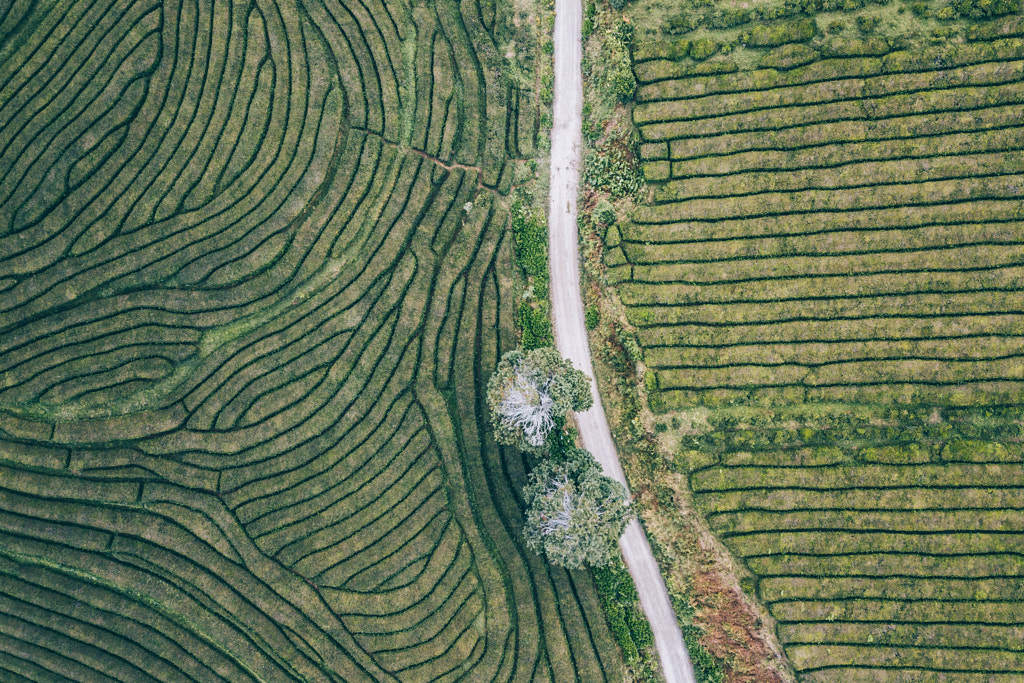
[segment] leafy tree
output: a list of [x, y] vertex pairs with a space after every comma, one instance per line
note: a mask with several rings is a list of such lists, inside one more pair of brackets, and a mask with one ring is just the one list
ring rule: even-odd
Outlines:
[[600, 468], [588, 452], [577, 447], [563, 450], [560, 458], [541, 461], [530, 474], [530, 483], [523, 489], [528, 509], [523, 533], [527, 547], [547, 557], [552, 563], [576, 570], [584, 565], [605, 566], [615, 557], [617, 542], [632, 514], [627, 501], [627, 492], [620, 483], [601, 474]]
[[488, 384], [486, 395], [497, 442], [529, 450], [543, 447], [548, 435], [555, 426], [555, 420], [570, 411], [583, 411], [589, 409], [593, 403], [589, 378], [549, 346], [526, 351], [518, 348], [504, 355]]

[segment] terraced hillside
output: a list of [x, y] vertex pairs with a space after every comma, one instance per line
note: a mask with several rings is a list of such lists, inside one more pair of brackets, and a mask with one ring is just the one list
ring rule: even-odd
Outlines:
[[645, 351], [652, 407], [689, 426], [677, 463], [687, 473], [698, 509], [751, 574], [746, 580], [775, 618], [787, 654], [802, 681], [1018, 681], [1024, 676], [1022, 565], [1024, 533], [1024, 321], [1021, 292], [1024, 281], [1024, 22], [1016, 17], [978, 25], [968, 43], [880, 55], [821, 58], [794, 68], [697, 75], [693, 66], [648, 51], [634, 69], [640, 83], [634, 115], [653, 198], [625, 224], [608, 229], [606, 260]]
[[658, 179], [652, 205], [639, 211], [610, 256], [610, 264], [627, 264], [621, 294], [637, 324], [666, 407], [694, 405], [712, 396], [723, 399], [778, 396], [812, 400], [873, 400], [899, 393], [905, 398], [956, 402], [1016, 398], [1024, 387], [1018, 293], [1022, 276], [1021, 197], [1024, 191], [1021, 119], [1024, 88], [1024, 43], [1018, 36], [961, 46], [877, 57], [822, 60], [790, 71], [765, 70], [710, 77], [673, 78], [672, 62], [647, 62], [636, 67], [643, 80], [634, 117], [643, 138], [648, 177]]
[[491, 3], [348, 0], [225, 2], [126, 0], [35, 2], [0, 0], [0, 679], [6, 681], [588, 681], [621, 680], [620, 663], [588, 573], [565, 573], [524, 550], [518, 536], [524, 464], [514, 452], [498, 450], [484, 427], [481, 387], [501, 352], [513, 344], [510, 251], [503, 200], [515, 158], [531, 151], [535, 119], [531, 95], [502, 81], [496, 40], [506, 18]]

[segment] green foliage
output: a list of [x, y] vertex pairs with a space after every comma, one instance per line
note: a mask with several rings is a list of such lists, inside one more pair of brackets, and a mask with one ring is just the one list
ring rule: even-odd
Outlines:
[[671, 35], [680, 35], [695, 30], [699, 25], [699, 18], [694, 14], [687, 12], [682, 12], [668, 18], [662, 26], [662, 31]]
[[596, 190], [608, 192], [613, 199], [639, 195], [643, 185], [643, 178], [635, 149], [636, 141], [622, 138], [614, 138], [588, 152], [584, 159], [583, 181]]
[[617, 542], [632, 514], [625, 488], [618, 482], [601, 474], [599, 466], [586, 451], [575, 449], [576, 453], [562, 460], [543, 460], [531, 471], [529, 481], [523, 492], [528, 507], [523, 532], [526, 546], [545, 557], [554, 564], [576, 570], [586, 565], [605, 566], [617, 556]]
[[921, 1], [920, 0], [915, 2], [910, 3], [909, 8], [914, 15], [920, 18], [926, 18], [929, 14], [929, 7], [927, 2]]
[[616, 68], [610, 77], [612, 85], [612, 90], [621, 103], [625, 103], [630, 102], [633, 98], [636, 90], [637, 84], [631, 68], [621, 68], [622, 63], [620, 63], [620, 68]]
[[812, 39], [817, 32], [817, 24], [813, 19], [808, 18], [792, 21], [766, 25], [756, 25], [740, 40], [751, 47], [774, 47], [788, 43], [803, 42]]
[[546, 313], [541, 306], [535, 306], [523, 300], [519, 306], [517, 313], [517, 322], [522, 333], [521, 346], [528, 351], [545, 346], [549, 346], [552, 342], [552, 331], [550, 322]]
[[529, 197], [519, 196], [512, 204], [511, 219], [517, 262], [527, 275], [534, 277], [546, 283], [549, 277], [548, 265], [547, 228], [546, 224], [537, 218], [527, 203]]
[[582, 39], [585, 43], [593, 32], [595, 18], [597, 14], [597, 7], [596, 2], [586, 2], [584, 16], [582, 24]]
[[745, 24], [751, 21], [753, 14], [750, 10], [744, 9], [721, 8], [712, 14], [709, 21], [710, 27], [714, 29], [726, 29]]
[[592, 330], [598, 327], [600, 316], [599, 312], [596, 306], [588, 306], [585, 311], [585, 325], [587, 329]]
[[1004, 15], [1019, 12], [1021, 7], [1020, 0], [953, 0], [951, 5], [955, 11], [961, 15], [975, 19], [979, 19]]
[[534, 450], [544, 445], [556, 419], [563, 418], [570, 411], [586, 411], [593, 403], [589, 378], [548, 345], [532, 349], [517, 348], [503, 355], [487, 385], [486, 398], [496, 441], [501, 444], [515, 446], [525, 450]]
[[702, 61], [712, 56], [720, 50], [721, 44], [711, 38], [703, 37], [693, 41], [690, 47], [689, 54], [694, 60]]
[[593, 214], [597, 221], [606, 226], [613, 225], [617, 220], [617, 215], [614, 208], [610, 202], [602, 198], [595, 207]]
[[553, 102], [554, 76], [553, 72], [547, 71], [541, 76], [540, 98], [542, 103], [546, 106], [550, 106]]
[[694, 626], [683, 626], [682, 629], [684, 638], [697, 680], [703, 683], [723, 683], [725, 674], [722, 661], [712, 655], [699, 641], [702, 631]]
[[858, 15], [856, 19], [856, 24], [859, 31], [864, 34], [872, 34], [880, 23], [880, 18], [873, 15]]
[[612, 632], [629, 662], [635, 664], [640, 661], [642, 656], [653, 644], [653, 634], [648, 623], [641, 610], [636, 589], [632, 579], [623, 563], [619, 560], [602, 567], [595, 567], [593, 571], [594, 581]]
[[645, 389], [650, 394], [658, 391], [657, 376], [656, 370], [648, 369], [645, 373], [644, 377]]
[[634, 334], [617, 325], [617, 337], [625, 352], [628, 359], [634, 366], [643, 361], [643, 350], [636, 338]]
[[[554, 462], [561, 462], [581, 460], [584, 465], [593, 461], [593, 456], [587, 451], [578, 447], [576, 441], [578, 434], [575, 429], [567, 428], [565, 418], [561, 416], [555, 416], [555, 427], [552, 431], [547, 442], [547, 448], [545, 452], [538, 454], [542, 457], [547, 458]], [[538, 459], [530, 462], [531, 468], [541, 461]]]
[[637, 86], [635, 77], [633, 73], [630, 53], [632, 41], [632, 25], [625, 21], [619, 20], [609, 25], [607, 23], [601, 33], [601, 53], [599, 62], [592, 71], [601, 90], [623, 103], [631, 101]]

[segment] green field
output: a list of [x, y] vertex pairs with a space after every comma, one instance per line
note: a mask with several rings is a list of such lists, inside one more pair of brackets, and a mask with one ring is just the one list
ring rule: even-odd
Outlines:
[[790, 71], [761, 70], [711, 77], [667, 78], [668, 69], [636, 68], [643, 81], [634, 113], [648, 177], [655, 181], [652, 201], [611, 239], [608, 261], [627, 282], [619, 288], [657, 377], [658, 400], [667, 408], [746, 401], [903, 401], [963, 404], [1016, 401], [1024, 394], [1019, 293], [1023, 252], [1021, 213], [1024, 42], [1016, 19], [994, 40], [921, 52], [822, 60]]
[[622, 681], [622, 664], [590, 575], [551, 567], [522, 547], [520, 491], [526, 480], [522, 454], [493, 444], [484, 414], [482, 389], [500, 354], [515, 345], [513, 275], [506, 199], [517, 160], [536, 154], [538, 111], [535, 93], [503, 77], [505, 43], [515, 30], [510, 8], [490, 2], [339, 0], [233, 2], [0, 0], [0, 679], [7, 681]]
[[637, 96], [632, 118], [641, 138], [638, 149], [651, 190], [650, 199], [605, 235], [605, 262], [643, 347], [650, 403], [678, 448], [675, 465], [688, 476], [696, 507], [742, 565], [743, 584], [777, 621], [777, 634], [800, 681], [1019, 681], [1024, 675], [1024, 409], [1024, 122], [1024, 21], [1017, 15], [972, 24], [961, 39], [930, 45], [823, 39], [825, 19], [788, 19], [740, 29], [757, 36], [778, 29], [784, 48], [752, 55], [748, 48], [763, 46], [745, 35], [736, 55], [693, 58], [693, 44], [674, 38], [643, 42], [634, 50]]

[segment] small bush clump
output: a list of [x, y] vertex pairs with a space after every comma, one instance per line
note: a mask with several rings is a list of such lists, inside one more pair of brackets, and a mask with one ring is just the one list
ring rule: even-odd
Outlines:
[[856, 24], [859, 31], [864, 34], [869, 34], [873, 33], [880, 23], [880, 17], [869, 15], [859, 15], [856, 19]]
[[653, 635], [648, 624], [640, 610], [636, 588], [627, 570], [620, 563], [611, 566], [594, 568], [593, 573], [596, 587], [604, 607], [612, 632], [630, 664], [639, 661], [641, 652], [653, 644]]
[[548, 278], [547, 229], [545, 223], [537, 218], [527, 203], [528, 197], [517, 197], [512, 206], [512, 227], [517, 261], [527, 275], [534, 277], [546, 283]]
[[695, 60], [702, 61], [712, 56], [721, 49], [721, 44], [710, 38], [703, 37], [698, 39], [693, 42], [690, 48], [689, 55]]
[[951, 6], [958, 14], [975, 19], [980, 19], [1016, 13], [1020, 11], [1020, 0], [953, 0]]
[[631, 141], [621, 138], [616, 138], [609, 141], [593, 150], [585, 156], [583, 178], [584, 182], [593, 189], [608, 192], [613, 199], [639, 195], [643, 185], [642, 174], [633, 149], [634, 145]]
[[525, 350], [530, 350], [550, 345], [553, 341], [552, 336], [551, 324], [544, 310], [540, 307], [531, 306], [530, 302], [522, 301], [520, 305], [517, 314], [519, 326], [522, 332], [522, 345]]

